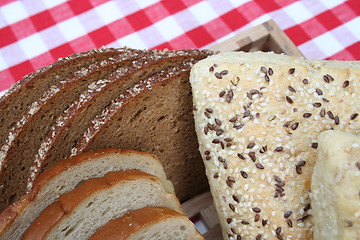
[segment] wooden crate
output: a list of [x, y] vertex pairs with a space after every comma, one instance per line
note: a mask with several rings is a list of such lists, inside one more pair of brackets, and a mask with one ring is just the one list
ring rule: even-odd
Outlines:
[[[304, 57], [302, 53], [298, 50], [296, 46], [282, 30], [272, 19], [266, 22], [241, 33], [223, 42], [209, 48], [209, 49], [220, 52], [239, 51], [251, 52], [254, 51], [272, 51], [276, 53], [283, 53], [292, 56]], [[215, 240], [222, 239], [221, 230], [216, 212], [213, 205], [213, 201], [210, 192], [206, 192], [193, 198], [182, 204], [185, 214], [191, 219], [200, 219], [208, 230], [204, 235], [205, 239], [210, 240]]]

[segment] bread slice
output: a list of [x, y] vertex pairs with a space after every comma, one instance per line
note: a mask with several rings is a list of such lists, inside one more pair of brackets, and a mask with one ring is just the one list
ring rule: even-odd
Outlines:
[[[199, 60], [204, 58], [210, 54], [210, 51], [190, 50], [179, 50], [177, 51], [158, 51], [134, 62], [132, 66], [127, 68], [117, 70], [116, 73], [103, 81], [99, 81], [94, 87], [80, 96], [79, 100], [75, 102], [67, 109], [65, 113], [58, 118], [46, 138], [42, 143], [35, 158], [34, 163], [33, 172], [39, 172], [55, 163], [59, 160], [70, 156], [72, 148], [91, 122], [92, 119], [101, 111], [114, 99], [141, 80], [146, 78], [152, 74], [165, 69], [170, 66], [175, 66], [185, 61], [194, 59]], [[33, 159], [31, 154], [29, 160]]]
[[95, 232], [88, 240], [105, 240], [109, 239], [126, 240], [138, 240], [142, 239], [153, 240], [166, 239], [189, 240], [200, 239], [196, 237], [197, 233], [194, 224], [184, 215], [165, 207], [146, 207], [144, 208], [128, 212], [123, 217], [111, 220]]
[[42, 211], [62, 194], [71, 190], [81, 182], [94, 177], [102, 177], [106, 172], [134, 169], [148, 173], [158, 177], [167, 192], [174, 193], [174, 189], [172, 184], [166, 177], [162, 166], [156, 156], [147, 153], [130, 150], [108, 149], [102, 149], [100, 150], [83, 153], [71, 158], [60, 161], [43, 173], [36, 179], [31, 192], [23, 197], [17, 202], [11, 205], [0, 214], [0, 239], [19, 239], [23, 233], [31, 223]]
[[60, 196], [58, 200], [45, 209], [26, 231], [21, 239], [87, 239], [99, 228], [112, 219], [123, 216], [126, 212], [148, 206], [161, 206], [168, 207], [176, 211], [181, 212], [181, 205], [174, 195], [166, 192], [158, 178], [154, 176], [140, 171], [132, 170], [125, 170], [127, 171], [110, 172], [101, 178], [93, 178], [86, 181], [71, 191]]
[[360, 103], [360, 62], [350, 62], [308, 60], [272, 53], [251, 53], [235, 52], [215, 55], [197, 63], [192, 69], [190, 78], [193, 89], [195, 125], [206, 170], [215, 204], [220, 220], [224, 238], [266, 239], [311, 239], [311, 231], [312, 221], [309, 206], [310, 181], [315, 161], [318, 135], [325, 130], [332, 129], [350, 131], [359, 131], [360, 127]]
[[141, 51], [130, 49], [125, 49], [127, 50], [109, 59], [94, 63], [87, 69], [85, 68], [74, 74], [75, 76], [65, 79], [59, 83], [53, 86], [38, 100], [31, 104], [28, 110], [10, 132], [6, 144], [3, 145], [0, 152], [1, 171], [0, 180], [0, 185], [2, 185], [0, 203], [0, 210], [2, 210], [11, 203], [18, 200], [26, 191], [26, 183], [29, 178], [31, 163], [28, 158], [22, 156], [34, 155], [34, 150], [38, 149], [42, 141], [45, 137], [55, 120], [73, 101], [77, 100], [81, 92], [87, 89], [88, 85], [94, 84], [94, 82], [105, 77], [117, 68], [129, 65], [135, 60], [145, 54], [145, 51]]
[[88, 68], [92, 63], [99, 62], [122, 53], [123, 51], [127, 51], [126, 48], [119, 49], [109, 48], [99, 48], [101, 49], [96, 49], [85, 52], [77, 53], [61, 59], [45, 67], [39, 69], [34, 73], [29, 74], [11, 87], [0, 99], [0, 147], [4, 144], [10, 130], [21, 118], [30, 105], [35, 101], [42, 96], [44, 92], [57, 83], [72, 76], [75, 72], [79, 71], [83, 68]]
[[192, 111], [192, 103], [191, 90], [189, 82], [189, 72], [192, 62], [185, 63], [165, 70], [153, 75], [136, 85], [111, 103], [97, 116], [93, 119], [90, 126], [84, 133], [73, 150], [73, 154], [85, 151], [99, 149], [106, 147], [112, 147], [136, 149], [152, 153], [159, 157], [167, 175], [174, 185], [179, 199], [183, 201], [208, 189], [204, 168], [198, 149], [198, 145], [195, 132]]
[[321, 133], [318, 139], [319, 147], [317, 151], [317, 158], [312, 177], [311, 188], [311, 199], [312, 213], [314, 225], [314, 239], [317, 240], [327, 239], [350, 240], [360, 239], [360, 203], [359, 199], [360, 179], [360, 134], [338, 131], [326, 131]]

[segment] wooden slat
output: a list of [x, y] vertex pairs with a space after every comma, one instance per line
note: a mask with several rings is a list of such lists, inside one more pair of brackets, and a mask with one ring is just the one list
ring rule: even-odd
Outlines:
[[199, 195], [189, 200], [182, 204], [182, 205], [185, 215], [189, 217], [190, 218], [192, 218], [198, 215], [203, 210], [213, 205], [213, 200], [211, 195], [210, 192], [206, 192], [204, 193]]

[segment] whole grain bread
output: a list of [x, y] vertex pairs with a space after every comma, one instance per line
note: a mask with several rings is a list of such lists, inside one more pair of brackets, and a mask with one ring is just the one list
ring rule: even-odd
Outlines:
[[31, 104], [28, 110], [10, 131], [6, 142], [2, 147], [0, 151], [0, 184], [1, 188], [0, 211], [13, 202], [18, 200], [26, 191], [24, 184], [20, 189], [19, 182], [26, 184], [29, 177], [31, 163], [27, 157], [33, 153], [33, 149], [38, 149], [42, 140], [45, 138], [50, 128], [56, 119], [73, 101], [77, 100], [81, 92], [92, 86], [94, 82], [105, 77], [113, 71], [120, 67], [124, 67], [145, 54], [145, 51], [141, 51], [130, 49], [126, 49], [114, 57], [94, 63], [87, 68], [83, 68], [72, 77], [65, 79], [51, 87], [36, 101]]
[[164, 207], [147, 207], [129, 212], [122, 217], [110, 221], [95, 232], [88, 240], [107, 240], [111, 239], [124, 240], [138, 240], [142, 239], [153, 240], [164, 240], [168, 239], [179, 240], [185, 240], [204, 239], [199, 237], [194, 225], [186, 216], [168, 208]]
[[52, 64], [42, 68], [38, 69], [35, 73], [31, 73], [27, 75], [22, 79], [13, 85], [4, 95], [0, 97], [0, 147], [4, 144], [10, 130], [21, 118], [30, 105], [40, 97], [42, 96], [44, 92], [57, 83], [72, 76], [75, 72], [79, 71], [83, 68], [86, 68], [93, 63], [101, 61], [122, 53], [122, 52], [127, 49], [102, 48], [98, 49], [94, 49], [86, 52], [76, 53], [64, 58], [62, 58]]
[[207, 182], [201, 157], [198, 151], [198, 145], [193, 123], [191, 88], [188, 80], [190, 68], [195, 61], [189, 61], [174, 67], [170, 67], [143, 80], [111, 103], [97, 116], [92, 120], [91, 124], [79, 140], [77, 145], [73, 148], [72, 153], [77, 154], [83, 151], [112, 147], [136, 149], [152, 153], [159, 157], [167, 175], [174, 185], [179, 199], [183, 201], [204, 191], [208, 188]]
[[39, 214], [62, 194], [74, 189], [79, 183], [91, 178], [104, 176], [107, 172], [134, 169], [148, 173], [158, 177], [167, 192], [174, 193], [174, 188], [171, 182], [167, 180], [163, 167], [157, 157], [148, 153], [141, 152], [130, 150], [122, 150], [111, 148], [113, 149], [104, 149], [83, 153], [71, 158], [60, 161], [44, 172], [36, 179], [31, 192], [24, 196], [17, 202], [11, 205], [0, 214], [0, 240], [13, 239], [19, 239], [28, 227]]
[[360, 62], [351, 62], [308, 60], [271, 53], [252, 53], [234, 52], [215, 55], [197, 63], [192, 69], [190, 77], [193, 91], [195, 124], [202, 155], [215, 204], [222, 228], [224, 239], [312, 239], [312, 221], [310, 207], [310, 181], [314, 166], [319, 133], [330, 129], [359, 132], [360, 128]]
[[[74, 102], [56, 121], [45, 140], [42, 143], [39, 150], [35, 156], [34, 165], [31, 169], [33, 176], [44, 169], [52, 165], [59, 160], [70, 156], [72, 147], [74, 146], [94, 117], [106, 107], [110, 102], [135, 84], [151, 75], [164, 69], [170, 66], [176, 66], [181, 63], [188, 60], [199, 60], [204, 58], [210, 54], [210, 51], [200, 50], [180, 50], [176, 51], [156, 51], [152, 54], [133, 62], [132, 66], [123, 69], [119, 69], [108, 78], [97, 82], [94, 87], [81, 95], [78, 101]], [[32, 154], [27, 161], [33, 162]]]
[[93, 178], [86, 181], [78, 186], [73, 190], [60, 196], [58, 201], [54, 202], [41, 213], [30, 226], [26, 231], [22, 237], [23, 240], [28, 239], [87, 239], [99, 228], [111, 220], [122, 216], [129, 211], [149, 206], [159, 206], [168, 207], [178, 212], [182, 212], [181, 205], [175, 196], [165, 191], [159, 179], [152, 175], [136, 170], [128, 170], [124, 171], [110, 172], [101, 178]]

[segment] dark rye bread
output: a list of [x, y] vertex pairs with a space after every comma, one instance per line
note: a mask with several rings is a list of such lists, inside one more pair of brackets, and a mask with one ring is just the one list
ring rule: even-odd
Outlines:
[[[108, 78], [98, 82], [94, 87], [81, 95], [78, 101], [74, 102], [56, 121], [45, 140], [44, 140], [41, 145], [35, 157], [35, 151], [32, 155], [26, 157], [28, 162], [35, 164], [31, 168], [31, 181], [35, 178], [37, 174], [61, 159], [69, 157], [74, 146], [94, 117], [106, 107], [110, 102], [135, 84], [151, 75], [164, 69], [170, 66], [175, 66], [185, 61], [193, 59], [198, 60], [203, 59], [212, 53], [210, 51], [202, 50], [155, 51], [150, 51], [148, 56], [133, 62], [132, 67], [120, 68]], [[11, 186], [15, 192], [18, 186]], [[10, 172], [16, 172], [16, 168]], [[25, 157], [20, 154], [19, 158]], [[33, 155], [36, 159], [33, 162]], [[14, 177], [18, 179], [19, 175]]]
[[[25, 182], [29, 177], [31, 164], [26, 157], [18, 157], [21, 156], [27, 156], [40, 147], [41, 142], [46, 136], [50, 128], [58, 116], [73, 102], [78, 99], [79, 95], [96, 81], [105, 77], [118, 68], [128, 65], [133, 61], [144, 55], [146, 51], [140, 51], [131, 49], [127, 49], [114, 57], [91, 64], [88, 68], [83, 68], [73, 76], [58, 83], [45, 92], [41, 98], [31, 104], [28, 110], [10, 131], [8, 138], [0, 151], [0, 161], [2, 164], [0, 174], [0, 188], [1, 192], [0, 205], [0, 210], [20, 198], [24, 194], [26, 189], [19, 189], [11, 194], [12, 190], [10, 186], [16, 186], [16, 182]], [[14, 169], [21, 172], [21, 178], [12, 178]]]
[[21, 118], [30, 105], [40, 97], [41, 97], [44, 92], [52, 86], [67, 78], [71, 77], [75, 72], [80, 70], [84, 67], [86, 68], [91, 64], [122, 53], [127, 49], [102, 48], [96, 49], [85, 52], [77, 53], [61, 59], [45, 67], [41, 68], [35, 72], [27, 75], [22, 79], [11, 87], [0, 99], [0, 147], [4, 144], [10, 130]]
[[191, 88], [188, 80], [191, 61], [156, 74], [138, 84], [114, 101], [92, 120], [91, 124], [79, 140], [77, 146], [71, 151], [75, 154], [93, 149], [99, 149], [110, 146], [114, 147], [136, 149], [156, 154], [164, 167], [166, 175], [174, 185], [177, 196], [183, 201], [204, 191], [208, 188], [204, 167], [201, 157], [198, 151], [198, 145], [193, 122]]

